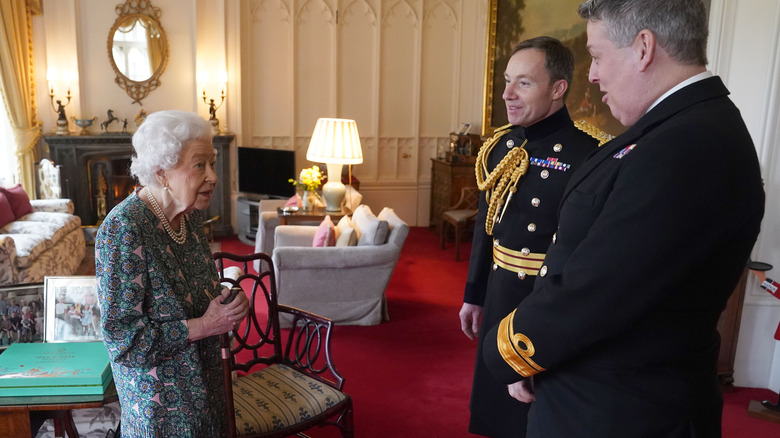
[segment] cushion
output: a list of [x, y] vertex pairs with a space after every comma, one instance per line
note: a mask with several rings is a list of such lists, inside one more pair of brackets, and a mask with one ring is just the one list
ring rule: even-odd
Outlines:
[[336, 242], [335, 246], [339, 247], [344, 246], [357, 246], [357, 234], [352, 226], [350, 218], [347, 216], [343, 216], [339, 221], [336, 227]]
[[286, 207], [300, 207], [301, 201], [300, 197], [296, 194], [288, 199], [286, 203], [283, 205]]
[[0, 192], [3, 192], [7, 198], [11, 206], [15, 218], [18, 219], [23, 216], [32, 212], [34, 212], [28, 196], [20, 184], [17, 185], [9, 188], [0, 188]]
[[342, 206], [344, 210], [351, 213], [359, 206], [362, 201], [363, 196], [356, 190], [351, 186], [346, 186], [344, 201], [342, 201]]
[[312, 245], [314, 247], [335, 246], [336, 238], [336, 229], [329, 215], [326, 215], [324, 220], [319, 225], [315, 234]]
[[0, 192], [0, 229], [7, 224], [14, 221], [15, 217], [9, 201], [3, 192]]
[[379, 245], [385, 243], [388, 233], [388, 223], [379, 219], [375, 216], [367, 205], [362, 205], [357, 207], [352, 217], [352, 224], [357, 234], [358, 238], [357, 246]]
[[239, 435], [263, 433], [284, 428], [322, 413], [346, 399], [346, 395], [334, 388], [284, 365], [276, 364], [257, 372], [241, 377], [233, 381], [233, 391], [235, 411], [235, 421]]

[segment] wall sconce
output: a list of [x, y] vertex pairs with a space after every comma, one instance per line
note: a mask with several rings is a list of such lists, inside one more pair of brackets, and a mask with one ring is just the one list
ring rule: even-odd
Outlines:
[[203, 101], [209, 108], [209, 122], [212, 128], [212, 134], [217, 136], [220, 132], [219, 121], [216, 116], [217, 110], [221, 107], [225, 100], [225, 91], [227, 80], [227, 71], [219, 71], [217, 81], [222, 84], [219, 104], [215, 104], [215, 99], [207, 97], [205, 86], [209, 79], [209, 73], [204, 71], [199, 71], [197, 74], [197, 82], [199, 83], [202, 90], [202, 97]]
[[[361, 144], [355, 120], [326, 118], [320, 118], [317, 122], [311, 139], [306, 158], [310, 161], [323, 163], [327, 164], [328, 182], [323, 186], [322, 193], [326, 203], [326, 211], [333, 212], [341, 212], [341, 204], [344, 199], [346, 189], [341, 180], [342, 166], [363, 163]], [[349, 184], [351, 184], [351, 167]]]
[[52, 109], [58, 114], [58, 118], [56, 122], [57, 127], [55, 133], [57, 135], [69, 135], [69, 123], [65, 112], [65, 108], [70, 102], [72, 97], [70, 87], [71, 82], [74, 81], [76, 76], [74, 72], [70, 71], [64, 71], [62, 77], [62, 82], [66, 84], [67, 90], [67, 101], [63, 104], [61, 99], [55, 99], [55, 91], [54, 84], [58, 82], [59, 78], [59, 71], [55, 68], [50, 68], [47, 72], [47, 79]]

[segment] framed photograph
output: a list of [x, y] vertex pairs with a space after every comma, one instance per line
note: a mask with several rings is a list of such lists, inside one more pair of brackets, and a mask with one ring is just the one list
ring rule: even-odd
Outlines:
[[[43, 283], [31, 283], [27, 284], [9, 285], [0, 287], [0, 301], [5, 301], [5, 318], [9, 319], [17, 317], [21, 319], [20, 323], [22, 329], [18, 335], [18, 339], [14, 337], [14, 342], [39, 342], [43, 340], [44, 322], [45, 315], [44, 304], [44, 287]], [[9, 344], [8, 335], [3, 333], [0, 337], [4, 349]], [[17, 314], [14, 317], [12, 311]]]
[[566, 102], [568, 109], [573, 120], [585, 120], [611, 135], [618, 135], [626, 129], [612, 116], [608, 106], [601, 101], [601, 93], [598, 86], [588, 82], [588, 75], [591, 58], [586, 48], [587, 37], [586, 30], [586, 22], [577, 15], [577, 8], [582, 0], [560, 0], [553, 2], [538, 0], [489, 0], [487, 39], [486, 69], [485, 73], [482, 136], [490, 136], [495, 129], [508, 123], [505, 106], [502, 96], [504, 89], [504, 72], [513, 47], [521, 41], [538, 36], [549, 36], [557, 38], [573, 51], [575, 58], [575, 69]]
[[46, 310], [45, 317], [44, 338], [46, 342], [61, 342], [102, 341], [102, 332], [100, 326], [100, 311], [97, 299], [96, 276], [91, 276], [44, 277], [45, 304]]

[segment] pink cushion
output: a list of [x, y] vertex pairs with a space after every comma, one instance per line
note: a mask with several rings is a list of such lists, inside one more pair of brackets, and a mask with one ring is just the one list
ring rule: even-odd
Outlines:
[[34, 212], [31, 204], [29, 198], [20, 184], [15, 186], [10, 188], [0, 188], [0, 192], [3, 192], [7, 198], [13, 212], [15, 219], [18, 219], [25, 215]]
[[313, 241], [312, 246], [316, 247], [335, 246], [335, 227], [329, 215], [327, 215], [323, 221], [319, 225], [314, 237]]
[[4, 193], [0, 190], [0, 228], [15, 220], [14, 214], [10, 204], [7, 198]]
[[288, 199], [288, 200], [284, 205], [285, 207], [289, 207], [294, 206], [299, 207], [300, 205], [300, 199], [297, 194]]

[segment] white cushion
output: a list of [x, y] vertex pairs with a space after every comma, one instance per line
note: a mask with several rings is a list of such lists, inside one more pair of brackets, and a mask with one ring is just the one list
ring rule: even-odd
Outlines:
[[352, 226], [350, 218], [347, 216], [343, 216], [339, 221], [336, 226], [336, 242], [335, 246], [357, 246], [357, 234]]
[[358, 238], [357, 246], [379, 245], [385, 243], [388, 233], [388, 223], [379, 219], [375, 216], [367, 205], [362, 205], [357, 207], [352, 217], [352, 224], [357, 234]]

